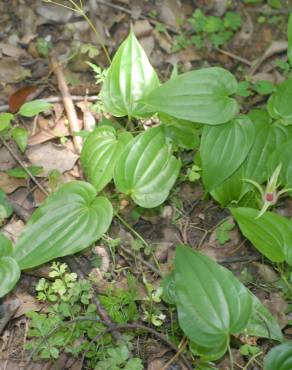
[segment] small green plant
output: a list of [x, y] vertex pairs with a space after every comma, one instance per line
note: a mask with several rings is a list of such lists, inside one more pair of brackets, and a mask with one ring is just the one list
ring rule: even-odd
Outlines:
[[[120, 342], [114, 345], [109, 335], [105, 336], [98, 344], [91, 342], [94, 337], [105, 328], [103, 324], [99, 323], [95, 305], [93, 301], [94, 291], [90, 280], [77, 279], [77, 274], [68, 272], [67, 264], [54, 262], [49, 273], [50, 280], [40, 279], [36, 287], [38, 299], [47, 304], [47, 313], [28, 312], [27, 316], [31, 319], [28, 335], [31, 339], [26, 345], [27, 349], [36, 349], [35, 354], [45, 359], [57, 359], [62, 351], [77, 357], [85, 353], [85, 357], [92, 368], [103, 369], [143, 369], [141, 359], [131, 357], [128, 349], [132, 349], [131, 338], [126, 335], [121, 338]], [[102, 302], [112, 318], [113, 322], [122, 324], [138, 319], [137, 309], [135, 303], [136, 293], [131, 286], [129, 290], [120, 289], [114, 294], [109, 290], [106, 295], [102, 297]], [[97, 319], [93, 326], [91, 321], [86, 321], [86, 318]], [[128, 279], [129, 286], [132, 278], [129, 274]], [[76, 346], [76, 341], [80, 341], [81, 337], [82, 341]]]
[[224, 244], [228, 241], [230, 240], [230, 231], [234, 229], [235, 225], [229, 221], [225, 221], [219, 225], [216, 229], [216, 237], [219, 243], [219, 244], [223, 245]]
[[52, 105], [44, 101], [40, 100], [35, 100], [23, 104], [20, 108], [18, 112], [14, 115], [10, 113], [0, 113], [0, 135], [7, 137], [12, 137], [16, 143], [21, 152], [24, 153], [27, 146], [28, 135], [28, 131], [24, 128], [17, 125], [12, 127], [11, 122], [17, 122], [18, 116], [27, 117], [32, 117], [46, 110], [51, 109]]
[[192, 17], [188, 19], [188, 23], [192, 26], [192, 32], [190, 36], [188, 33], [183, 33], [175, 38], [173, 49], [173, 51], [177, 51], [186, 47], [192, 44], [196, 46], [199, 49], [206, 45], [207, 42], [211, 43], [214, 47], [218, 48], [230, 40], [241, 26], [242, 22], [240, 14], [235, 12], [227, 12], [223, 18], [216, 16], [206, 16], [199, 8], [193, 13]]

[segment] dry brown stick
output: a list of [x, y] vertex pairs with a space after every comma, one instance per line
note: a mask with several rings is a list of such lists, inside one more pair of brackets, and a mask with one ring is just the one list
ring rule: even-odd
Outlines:
[[223, 54], [228, 56], [233, 59], [242, 62], [244, 64], [248, 65], [250, 67], [252, 66], [252, 62], [242, 57], [230, 52], [220, 48], [216, 48], [217, 51]]
[[31, 179], [46, 196], [50, 195], [49, 194], [45, 188], [42, 185], [25, 165], [22, 161], [18, 156], [11, 148], [7, 142], [6, 143], [5, 139], [0, 136], [0, 140], [2, 143], [4, 145], [11, 155], [20, 165], [28, 175]]
[[[52, 69], [56, 77], [58, 82], [58, 86], [61, 93], [65, 109], [69, 123], [71, 134], [80, 130], [77, 115], [68, 86], [66, 82], [64, 74], [61, 66], [58, 60], [56, 55], [53, 53], [50, 58]], [[82, 138], [78, 136], [73, 136], [73, 142], [76, 152], [80, 154], [82, 147]]]
[[181, 344], [178, 348], [178, 350], [174, 356], [165, 364], [161, 370], [167, 370], [172, 363], [179, 357], [184, 350], [188, 342], [186, 338], [187, 337], [184, 337]]

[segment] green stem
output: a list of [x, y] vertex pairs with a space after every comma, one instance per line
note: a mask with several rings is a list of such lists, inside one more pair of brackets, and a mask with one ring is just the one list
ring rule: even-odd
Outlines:
[[149, 244], [147, 242], [138, 232], [133, 229], [131, 225], [130, 226], [126, 220], [124, 220], [115, 210], [114, 214], [116, 218], [117, 217], [126, 228], [130, 230], [132, 234], [136, 236], [143, 244], [145, 247], [149, 248]]
[[56, 2], [53, 0], [41, 0], [44, 2], [53, 4], [70, 10], [79, 13], [86, 21], [90, 27], [93, 31], [97, 38], [99, 43], [100, 43], [108, 61], [110, 65], [111, 63], [111, 59], [108, 52], [107, 48], [106, 48], [100, 35], [96, 29], [92, 22], [85, 13], [83, 9], [82, 1], [80, 0], [80, 7], [74, 0], [70, 0], [68, 1], [72, 4], [73, 8], [60, 3]]
[[227, 346], [230, 362], [230, 370], [234, 370], [234, 361], [232, 353], [230, 346], [230, 344], [229, 342]]

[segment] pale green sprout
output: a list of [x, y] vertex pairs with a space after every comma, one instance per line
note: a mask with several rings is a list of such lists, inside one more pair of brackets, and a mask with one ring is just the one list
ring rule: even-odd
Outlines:
[[274, 171], [272, 175], [269, 179], [267, 183], [265, 188], [262, 186], [257, 182], [250, 179], [244, 179], [242, 180], [251, 184], [256, 187], [260, 194], [262, 199], [263, 205], [256, 219], [260, 218], [268, 209], [271, 206], [275, 205], [277, 202], [280, 196], [290, 191], [292, 191], [292, 188], [285, 188], [279, 191], [277, 191], [278, 187], [281, 185], [279, 181], [278, 180], [281, 170], [282, 166], [281, 162]]

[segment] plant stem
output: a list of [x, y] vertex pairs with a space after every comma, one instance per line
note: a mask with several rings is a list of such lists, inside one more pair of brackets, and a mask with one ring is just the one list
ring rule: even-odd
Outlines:
[[111, 63], [111, 59], [109, 55], [108, 51], [100, 35], [96, 29], [92, 22], [85, 13], [83, 9], [83, 7], [82, 0], [80, 0], [80, 5], [79, 5], [73, 0], [69, 0], [73, 7], [68, 6], [54, 1], [52, 0], [41, 0], [44, 2], [53, 4], [62, 7], [80, 14], [86, 21], [96, 36], [99, 43], [100, 43], [103, 50], [110, 65]]
[[[128, 224], [126, 220], [124, 220], [115, 210], [114, 214], [116, 218], [117, 217], [126, 228], [130, 230], [131, 233], [139, 239], [148, 250], [151, 250], [150, 246], [144, 238]], [[154, 254], [152, 253], [150, 254], [152, 255], [155, 265], [157, 266], [158, 270], [160, 270], [160, 266]], [[161, 276], [161, 273], [159, 273], [159, 276]]]
[[227, 346], [230, 362], [230, 370], [234, 370], [234, 361], [232, 352], [230, 347], [230, 343], [229, 342]]
[[127, 221], [122, 218], [117, 212], [114, 212], [115, 218], [116, 216], [126, 228], [130, 230], [132, 234], [136, 236], [143, 244], [146, 247], [150, 249], [150, 247], [146, 240], [135, 230], [133, 229], [131, 225], [129, 225]]

